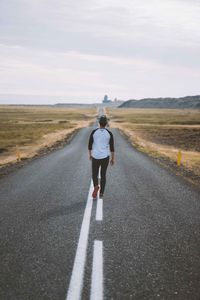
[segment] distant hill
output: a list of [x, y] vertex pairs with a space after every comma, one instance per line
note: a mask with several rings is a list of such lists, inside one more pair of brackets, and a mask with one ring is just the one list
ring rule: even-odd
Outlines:
[[55, 106], [61, 108], [82, 108], [99, 107], [117, 107], [123, 103], [123, 101], [119, 100], [117, 101], [111, 101], [107, 103], [94, 103], [90, 104], [84, 103], [86, 104], [80, 103], [58, 103], [53, 106]]
[[178, 98], [147, 98], [139, 100], [130, 100], [126, 101], [119, 106], [119, 108], [153, 108], [180, 109], [188, 108], [193, 109], [200, 109], [200, 95], [196, 95], [198, 96], [189, 96]]
[[55, 107], [64, 108], [86, 108], [95, 107], [99, 104], [92, 103], [94, 104], [80, 103], [58, 103], [54, 105]]

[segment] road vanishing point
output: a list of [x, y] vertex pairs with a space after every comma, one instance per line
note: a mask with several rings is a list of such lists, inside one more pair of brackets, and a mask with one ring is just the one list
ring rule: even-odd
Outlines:
[[0, 300], [76, 300], [80, 299], [103, 300], [123, 300], [130, 299], [143, 300], [165, 299], [200, 300], [200, 194], [181, 178], [156, 163], [151, 159], [133, 148], [117, 129], [111, 129], [115, 138], [116, 164], [108, 167], [107, 182], [104, 199], [92, 200], [91, 163], [88, 159], [87, 145], [89, 136], [93, 128], [82, 128], [74, 137], [68, 145], [45, 156], [33, 160], [14, 172], [1, 178], [0, 185]]

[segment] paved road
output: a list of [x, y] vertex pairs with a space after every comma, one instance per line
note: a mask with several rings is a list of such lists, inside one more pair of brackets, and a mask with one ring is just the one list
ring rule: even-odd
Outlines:
[[[112, 130], [115, 138], [116, 150], [116, 165], [108, 169], [107, 185], [103, 205], [103, 221], [96, 221], [97, 202], [91, 204], [91, 217], [85, 216], [86, 206], [91, 200], [88, 194], [91, 182], [90, 165], [87, 154], [87, 141], [92, 128], [85, 128], [80, 131], [66, 147], [33, 161], [10, 175], [0, 179], [0, 300], [41, 300], [45, 299], [65, 300], [71, 280], [74, 264], [83, 218], [89, 218], [89, 236], [86, 251], [86, 262], [81, 293], [81, 299], [90, 299], [91, 285], [98, 290], [96, 300], [101, 299], [102, 287], [104, 299], [182, 299], [196, 300], [200, 299], [200, 195], [190, 187], [182, 180], [156, 164], [150, 159], [133, 149], [116, 130]], [[103, 266], [101, 270], [101, 253], [97, 251], [96, 267], [98, 271], [92, 275], [93, 261], [94, 241], [101, 242], [103, 254]]]

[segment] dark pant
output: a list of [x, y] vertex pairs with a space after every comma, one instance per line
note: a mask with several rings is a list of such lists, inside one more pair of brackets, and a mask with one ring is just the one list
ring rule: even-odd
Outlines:
[[94, 186], [97, 186], [98, 184], [98, 179], [99, 167], [101, 167], [100, 176], [101, 176], [100, 185], [100, 193], [103, 194], [104, 192], [106, 181], [106, 172], [109, 162], [109, 156], [103, 159], [98, 159], [92, 158], [92, 177]]

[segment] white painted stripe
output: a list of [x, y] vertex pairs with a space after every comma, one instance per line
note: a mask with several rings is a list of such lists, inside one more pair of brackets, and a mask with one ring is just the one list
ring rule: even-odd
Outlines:
[[101, 168], [99, 168], [98, 178], [100, 182], [101, 176]]
[[103, 199], [99, 198], [97, 201], [96, 216], [96, 221], [102, 221], [103, 219]]
[[92, 272], [92, 276], [91, 289], [90, 300], [102, 300], [103, 298], [103, 242], [101, 241], [96, 241], [98, 240], [94, 241], [93, 263]]
[[93, 187], [92, 180], [91, 183], [88, 195], [87, 202], [82, 223], [80, 235], [73, 267], [71, 278], [68, 291], [66, 300], [80, 300], [81, 298], [82, 289], [83, 285], [84, 267], [85, 267], [86, 255], [88, 239], [90, 223], [90, 222], [93, 200], [91, 195]]

